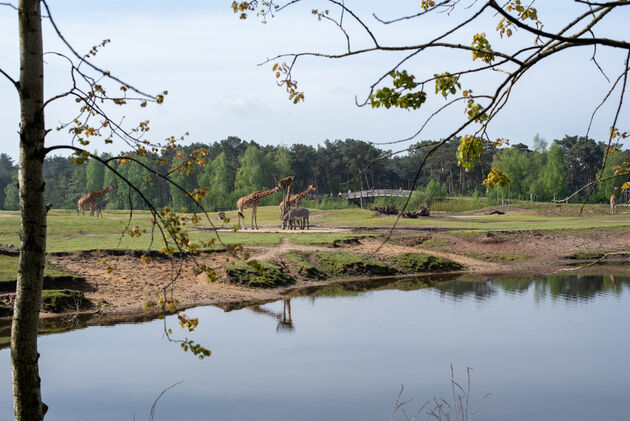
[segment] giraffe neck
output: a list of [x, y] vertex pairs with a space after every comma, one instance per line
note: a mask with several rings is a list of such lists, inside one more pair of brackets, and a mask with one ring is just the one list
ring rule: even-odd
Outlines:
[[258, 202], [258, 200], [264, 197], [272, 194], [276, 192], [277, 190], [274, 188], [266, 191], [256, 192], [251, 195], [251, 199], [257, 202]]
[[306, 196], [311, 190], [311, 189], [310, 185], [306, 190], [296, 195], [296, 199], [300, 199], [300, 200]]

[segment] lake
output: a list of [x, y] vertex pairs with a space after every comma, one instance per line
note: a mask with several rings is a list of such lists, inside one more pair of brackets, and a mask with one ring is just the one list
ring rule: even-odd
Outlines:
[[[402, 384], [405, 388], [401, 399], [414, 399], [406, 407], [411, 416], [425, 401], [441, 397], [450, 399], [451, 364], [457, 381], [466, 389], [466, 367], [471, 367], [471, 404], [478, 420], [626, 420], [630, 411], [630, 337], [625, 323], [630, 320], [630, 279], [618, 276], [553, 276], [532, 280], [514, 276], [476, 282], [464, 276], [424, 289], [422, 280], [380, 281], [365, 293], [355, 284], [316, 289], [290, 300], [291, 319], [283, 301], [228, 312], [216, 307], [194, 308], [185, 313], [200, 319], [199, 328], [188, 337], [212, 350], [212, 355], [202, 361], [164, 338], [162, 320], [105, 327], [93, 327], [40, 337], [42, 392], [49, 409], [46, 421], [148, 420], [151, 406], [162, 390], [182, 380], [157, 402], [155, 420], [389, 420]], [[9, 349], [0, 349], [0, 421], [13, 419]], [[181, 331], [174, 320], [166, 320], [178, 335]], [[405, 419], [400, 412], [395, 419]]]

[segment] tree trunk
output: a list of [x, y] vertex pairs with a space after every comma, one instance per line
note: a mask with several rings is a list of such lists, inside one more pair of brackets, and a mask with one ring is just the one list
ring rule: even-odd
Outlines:
[[45, 126], [43, 108], [43, 57], [40, 0], [20, 0], [18, 6], [20, 54], [20, 98], [21, 114], [20, 137], [20, 155], [18, 173], [19, 190], [21, 213], [21, 239], [19, 265], [11, 335], [12, 376], [15, 417], [17, 421], [43, 421], [46, 406], [42, 402], [41, 396], [37, 346], [38, 324], [45, 257], [46, 236], [43, 170]]

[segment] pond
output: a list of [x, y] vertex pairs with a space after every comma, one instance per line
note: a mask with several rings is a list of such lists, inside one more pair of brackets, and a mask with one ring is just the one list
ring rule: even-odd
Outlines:
[[[427, 400], [450, 397], [450, 366], [454, 368], [455, 379], [466, 389], [466, 367], [471, 367], [471, 407], [478, 412], [474, 419], [493, 420], [620, 420], [630, 414], [630, 336], [625, 324], [630, 318], [630, 278], [608, 276], [553, 276], [532, 280], [493, 278], [482, 283], [461, 277], [423, 289], [424, 280], [382, 281], [365, 293], [356, 283], [310, 291], [308, 295], [290, 299], [290, 317], [283, 301], [227, 312], [215, 307], [195, 308], [186, 313], [200, 318], [199, 330], [189, 337], [213, 350], [211, 356], [201, 361], [164, 338], [160, 319], [140, 324], [121, 324], [111, 327], [93, 327], [40, 337], [40, 365], [44, 401], [50, 406], [46, 421], [148, 420], [152, 404], [163, 389], [182, 380], [157, 402], [155, 420], [389, 420], [402, 384], [404, 400], [413, 398], [406, 411], [412, 415]], [[9, 350], [0, 351], [0, 420], [12, 419]]]

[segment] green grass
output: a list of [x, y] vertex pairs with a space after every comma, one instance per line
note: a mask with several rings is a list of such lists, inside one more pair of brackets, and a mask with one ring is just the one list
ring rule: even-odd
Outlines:
[[335, 241], [341, 240], [341, 241], [349, 239], [369, 237], [374, 237], [374, 234], [359, 235], [353, 234], [329, 233], [301, 233], [294, 235], [288, 235], [292, 243], [304, 245], [333, 245]]
[[243, 261], [239, 261], [231, 262], [226, 268], [227, 274], [231, 282], [253, 288], [271, 288], [290, 285], [296, 282], [290, 275], [283, 271], [281, 267], [275, 264], [267, 262]]
[[424, 241], [417, 246], [424, 249], [437, 251], [446, 252], [450, 243], [449, 239], [441, 238], [431, 238]]
[[[0, 255], [0, 282], [15, 281], [17, 280], [18, 262], [19, 257], [13, 256]], [[54, 266], [46, 263], [44, 272], [44, 276], [53, 278], [58, 277], [72, 277], [74, 275], [60, 271]]]
[[333, 276], [358, 275], [391, 275], [395, 274], [399, 271], [392, 266], [384, 263], [372, 258], [368, 258], [350, 253], [346, 252], [337, 252], [320, 251], [314, 253], [315, 261], [320, 269]]
[[[586, 216], [578, 216], [579, 205], [564, 205], [560, 207], [526, 202], [518, 207], [530, 209], [510, 212], [504, 215], [478, 215], [469, 213], [437, 214], [416, 219], [399, 219], [398, 227], [413, 227], [431, 229], [443, 229], [469, 232], [471, 236], [476, 232], [532, 230], [583, 230], [591, 228], [610, 228], [625, 230], [630, 229], [630, 219], [624, 212], [613, 216], [605, 214], [605, 205], [588, 205]], [[151, 243], [150, 232], [137, 238], [121, 235], [123, 225], [138, 226], [144, 229], [150, 229], [150, 214], [145, 211], [134, 211], [130, 222], [128, 211], [104, 211], [104, 218], [77, 217], [73, 210], [51, 210], [48, 215], [47, 252], [74, 251], [97, 249], [147, 249]], [[335, 240], [356, 236], [342, 233], [310, 233], [306, 231], [297, 233], [262, 233], [249, 230], [219, 233], [224, 244], [238, 244], [260, 246], [275, 246], [288, 236], [294, 244], [320, 244], [331, 243]], [[355, 208], [335, 210], [313, 210], [310, 221], [316, 226], [339, 227], [391, 227], [397, 217], [381, 215], [369, 210]], [[19, 245], [19, 212], [2, 212], [0, 219], [0, 243]], [[274, 206], [265, 206], [258, 209], [258, 221], [260, 226], [280, 226], [278, 209]], [[193, 240], [215, 238], [215, 233], [188, 226]], [[226, 226], [230, 227], [237, 222], [235, 209], [226, 213], [231, 220]], [[162, 246], [160, 237], [156, 236], [151, 248], [159, 250]], [[211, 213], [210, 217], [215, 226], [221, 226], [216, 213]], [[251, 209], [245, 211], [248, 227], [250, 223]], [[209, 227], [210, 223], [203, 220], [197, 225]]]
[[[600, 228], [630, 226], [630, 220], [627, 215], [616, 215], [612, 216], [601, 214], [580, 216], [576, 215], [561, 216], [540, 214], [535, 211], [521, 211], [502, 215], [441, 214], [413, 219], [399, 219], [398, 226], [403, 227], [436, 228], [458, 230], [470, 230], [493, 231], [574, 229]], [[381, 215], [371, 211], [360, 210], [344, 210], [330, 211], [321, 215], [319, 222], [323, 225], [334, 226], [363, 227], [391, 226], [397, 217]]]
[[291, 252], [283, 255], [283, 257], [289, 261], [298, 273], [308, 279], [326, 279], [330, 276], [318, 267], [316, 263], [311, 262], [312, 254], [301, 252]]
[[485, 198], [459, 197], [454, 198], [444, 198], [434, 199], [430, 207], [433, 212], [466, 212], [481, 209], [490, 206], [488, 200]]
[[461, 270], [465, 267], [458, 263], [446, 258], [420, 253], [404, 253], [389, 259], [394, 263], [403, 269], [403, 271], [413, 273], [436, 272], [444, 272]]
[[514, 263], [523, 262], [530, 258], [528, 256], [520, 253], [512, 252], [504, 252], [502, 253], [495, 253], [491, 255], [485, 255], [474, 253], [468, 253], [465, 255], [479, 260], [483, 260], [491, 262], [504, 263]]
[[86, 298], [81, 291], [65, 289], [60, 290], [46, 290], [42, 291], [42, 310], [56, 313], [71, 310], [80, 310], [90, 306], [91, 303]]
[[350, 276], [367, 276], [374, 275], [379, 276], [396, 274], [398, 271], [395, 267], [374, 259], [346, 252], [338, 252], [318, 251], [316, 252], [292, 252], [284, 254], [283, 256], [299, 274], [310, 280], [345, 277]]

